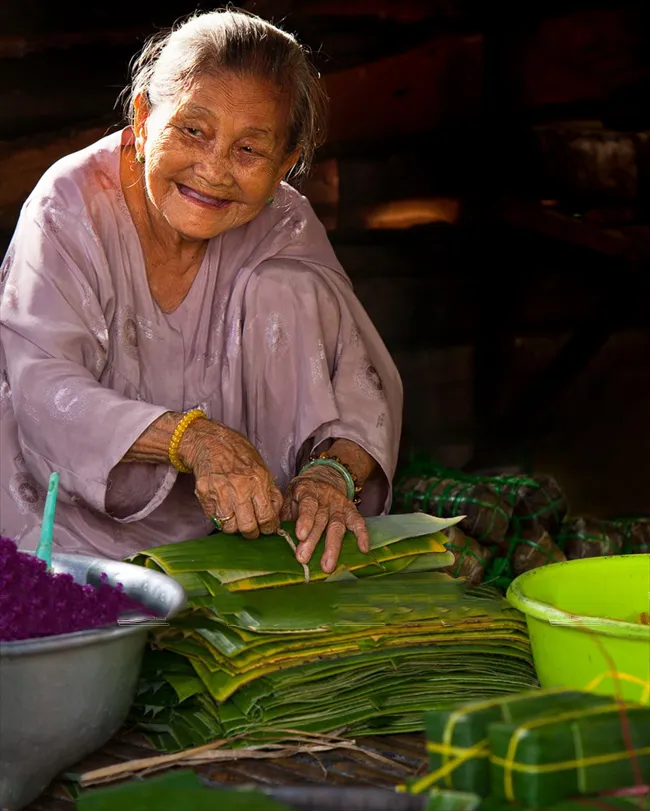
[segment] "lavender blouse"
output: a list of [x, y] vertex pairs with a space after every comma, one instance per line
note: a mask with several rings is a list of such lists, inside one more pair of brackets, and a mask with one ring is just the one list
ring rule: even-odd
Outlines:
[[183, 411], [196, 407], [247, 436], [256, 445], [282, 489], [295, 474], [302, 455], [337, 437], [361, 444], [378, 462], [382, 472], [364, 490], [361, 512], [374, 515], [388, 509], [401, 429], [402, 389], [398, 372], [339, 264], [323, 228], [306, 199], [284, 183], [274, 202], [249, 223], [212, 239], [190, 292], [174, 313], [163, 313], [150, 295], [141, 246], [119, 184], [120, 148], [132, 135], [127, 128], [61, 160], [46, 172], [25, 204], [1, 270], [0, 337], [0, 534], [18, 540], [21, 547], [35, 549], [48, 477], [55, 469], [61, 476], [54, 538], [57, 549], [119, 558], [143, 548], [205, 535], [213, 529], [193, 494], [193, 479], [168, 465], [120, 464], [121, 458], [142, 432], [166, 410]]

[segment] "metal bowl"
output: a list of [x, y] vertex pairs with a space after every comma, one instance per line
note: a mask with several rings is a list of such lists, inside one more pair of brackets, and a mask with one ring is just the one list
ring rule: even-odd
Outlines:
[[[56, 775], [106, 743], [124, 722], [133, 699], [139, 675], [150, 622], [144, 617], [130, 616], [127, 624], [31, 640], [0, 643], [0, 809], [18, 811], [38, 796]], [[94, 557], [61, 554], [53, 557], [53, 571], [70, 573], [79, 584], [99, 585], [102, 573], [111, 585], [122, 584], [126, 592], [160, 617], [168, 618], [179, 612], [185, 603], [184, 590], [174, 580], [160, 573], [133, 565]]]

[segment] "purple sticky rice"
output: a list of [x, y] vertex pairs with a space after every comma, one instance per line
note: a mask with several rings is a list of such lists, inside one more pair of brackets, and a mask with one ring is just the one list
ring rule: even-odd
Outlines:
[[128, 612], [152, 613], [122, 591], [121, 586], [113, 587], [106, 582], [98, 586], [77, 584], [69, 574], [56, 574], [48, 572], [45, 562], [32, 555], [19, 552], [14, 541], [0, 536], [0, 642], [31, 639], [70, 633], [115, 624], [120, 616]]

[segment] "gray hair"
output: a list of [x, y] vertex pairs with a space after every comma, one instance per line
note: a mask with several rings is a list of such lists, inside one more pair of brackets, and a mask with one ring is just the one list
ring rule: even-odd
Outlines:
[[274, 83], [290, 100], [287, 142], [287, 153], [300, 149], [300, 158], [291, 173], [292, 178], [300, 178], [308, 173], [315, 150], [324, 140], [327, 111], [327, 97], [306, 49], [290, 34], [252, 14], [227, 8], [194, 15], [173, 30], [151, 38], [131, 66], [132, 82], [124, 92], [125, 116], [132, 125], [135, 113], [134, 101], [141, 94], [152, 108], [165, 100], [173, 98], [198, 76], [206, 74], [215, 75], [225, 71], [241, 75], [252, 75]]

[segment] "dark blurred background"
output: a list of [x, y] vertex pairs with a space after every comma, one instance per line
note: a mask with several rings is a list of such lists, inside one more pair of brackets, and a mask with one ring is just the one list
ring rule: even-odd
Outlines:
[[[502, 467], [553, 472], [569, 496], [573, 510], [603, 514], [650, 513], [650, 316], [648, 273], [650, 249], [650, 2], [435, 0], [258, 0], [241, 5], [287, 27], [311, 47], [331, 97], [330, 135], [305, 191], [327, 228], [340, 259], [401, 369], [406, 395], [402, 457], [423, 453], [446, 465], [475, 469]], [[75, 0], [2, 0], [0, 20], [0, 253], [4, 253], [23, 201], [42, 172], [59, 157], [84, 146], [121, 123], [114, 101], [127, 79], [129, 61], [148, 35], [206, 4], [167, 0], [91, 4]]]

